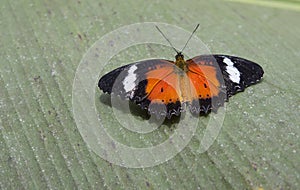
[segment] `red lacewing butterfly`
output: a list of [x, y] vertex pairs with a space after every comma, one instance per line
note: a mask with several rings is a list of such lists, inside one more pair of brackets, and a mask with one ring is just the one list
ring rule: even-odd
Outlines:
[[[264, 72], [261, 66], [253, 62], [243, 58], [233, 56], [214, 54], [197, 56], [191, 59], [185, 60], [182, 53], [192, 36], [198, 28], [199, 24], [194, 30], [181, 51], [176, 50], [160, 29], [156, 26], [158, 30], [176, 52], [175, 61], [160, 59], [156, 59], [146, 60], [129, 64], [115, 69], [101, 77], [97, 86], [105, 93], [117, 95], [134, 103], [147, 110], [149, 114], [153, 114], [157, 117], [167, 117], [169, 120], [173, 115], [177, 116], [188, 108], [194, 114], [206, 114], [213, 110], [215, 111], [227, 101], [229, 97], [260, 81], [263, 76]], [[117, 78], [121, 82], [113, 92], [113, 87]]]

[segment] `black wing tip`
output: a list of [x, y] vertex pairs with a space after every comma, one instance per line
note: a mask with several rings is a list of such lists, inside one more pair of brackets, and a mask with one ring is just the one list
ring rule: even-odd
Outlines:
[[227, 65], [228, 64], [224, 63], [224, 59], [227, 58], [231, 61], [241, 74], [239, 83], [235, 83], [235, 82], [230, 80], [226, 74], [225, 73], [224, 80], [225, 82], [227, 87], [227, 91], [228, 97], [230, 97], [236, 94], [245, 90], [245, 88], [258, 83], [262, 80], [264, 73], [264, 71], [261, 65], [248, 59], [243, 58], [235, 56], [215, 54], [214, 56], [221, 68], [225, 71], [226, 71], [225, 65], [226, 67]]
[[98, 84], [99, 89], [106, 93], [112, 93], [112, 90], [113, 86], [120, 74], [134, 64], [134, 63], [126, 65], [125, 65], [115, 69], [109, 72], [104, 75], [99, 79]]
[[111, 94], [112, 90], [112, 86], [109, 85], [106, 80], [105, 75], [98, 81], [98, 86], [100, 90], [101, 90], [105, 93]]

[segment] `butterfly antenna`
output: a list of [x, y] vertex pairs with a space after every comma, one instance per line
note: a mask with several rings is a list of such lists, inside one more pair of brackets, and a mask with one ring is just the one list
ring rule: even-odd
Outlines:
[[197, 24], [197, 25], [192, 33], [187, 41], [185, 45], [182, 49], [181, 52], [183, 52], [183, 51], [186, 47], [188, 43], [192, 37], [193, 35], [196, 31], [200, 25], [201, 24]]
[[160, 27], [156, 26], [157, 29], [168, 42], [172, 48], [173, 48], [176, 53], [179, 53], [174, 47], [170, 41], [169, 40], [159, 28]]

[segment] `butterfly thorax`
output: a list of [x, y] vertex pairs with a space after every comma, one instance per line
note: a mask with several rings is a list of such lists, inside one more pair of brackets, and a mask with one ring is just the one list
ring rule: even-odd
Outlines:
[[177, 89], [178, 96], [180, 101], [183, 102], [191, 101], [192, 99], [192, 92], [190, 86], [191, 84], [189, 79], [187, 75], [188, 70], [188, 66], [185, 60], [184, 59], [184, 55], [180, 52], [175, 56], [176, 62], [175, 60], [175, 65], [181, 69], [176, 69], [175, 71], [178, 75], [179, 89]]
[[175, 65], [181, 69], [182, 71], [187, 72], [188, 68], [187, 67], [186, 60], [185, 62], [184, 57], [182, 53], [180, 52], [175, 56], [176, 62], [175, 60]]

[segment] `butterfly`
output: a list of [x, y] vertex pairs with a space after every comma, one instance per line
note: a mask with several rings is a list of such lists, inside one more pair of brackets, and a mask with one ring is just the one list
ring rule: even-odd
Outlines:
[[117, 95], [138, 105], [143, 109], [147, 110], [149, 115], [154, 115], [158, 118], [165, 117], [169, 119], [173, 116], [178, 116], [188, 109], [194, 114], [207, 114], [212, 111], [216, 111], [221, 106], [233, 95], [244, 90], [248, 86], [258, 83], [262, 79], [264, 72], [261, 66], [256, 63], [246, 59], [234, 56], [214, 54], [210, 55], [202, 55], [186, 60], [182, 52], [190, 39], [199, 26], [197, 26], [181, 51], [176, 50], [158, 27], [157, 28], [177, 53], [174, 61], [162, 59], [153, 59], [141, 61], [122, 66], [113, 70], [101, 77], [98, 83], [98, 87], [105, 93]]

